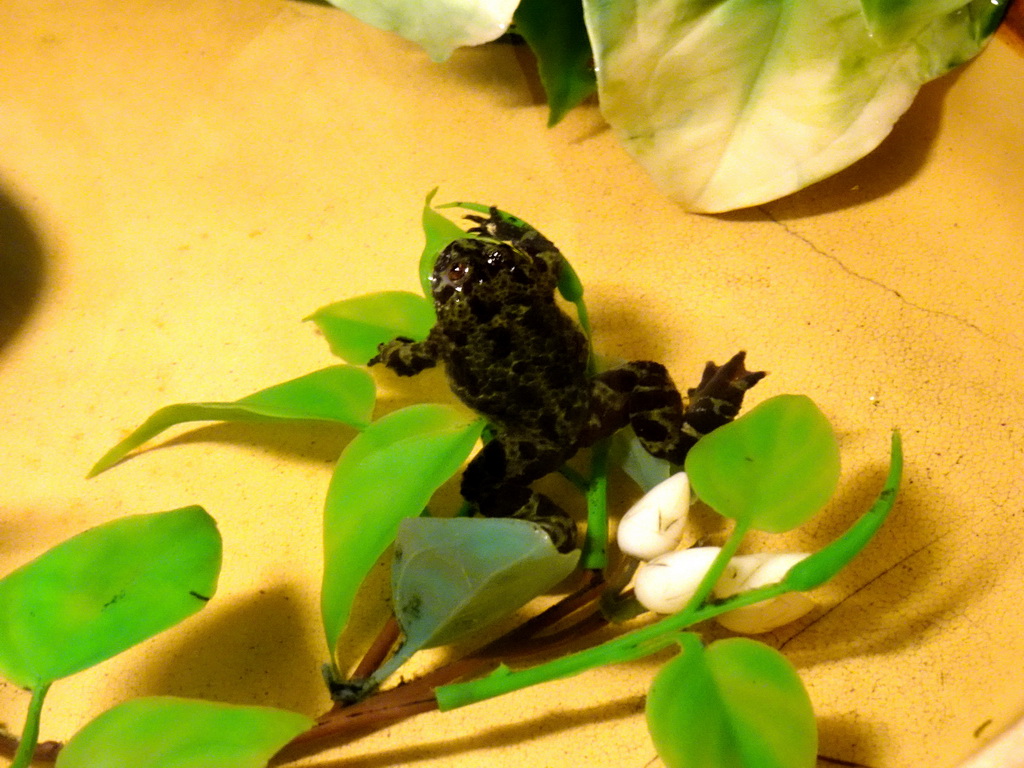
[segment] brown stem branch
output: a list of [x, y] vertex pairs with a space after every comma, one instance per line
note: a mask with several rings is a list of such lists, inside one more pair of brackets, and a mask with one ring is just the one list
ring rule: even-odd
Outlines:
[[608, 586], [600, 571], [587, 571], [584, 583], [575, 591], [540, 613], [526, 621], [521, 625], [482, 649], [481, 653], [492, 655], [503, 652], [517, 644], [533, 638], [542, 632], [582, 609], [595, 603]]
[[[474, 653], [392, 688], [378, 692], [358, 703], [344, 707], [337, 705], [321, 717], [313, 728], [299, 735], [276, 755], [270, 764], [280, 765], [320, 751], [328, 740], [333, 746], [385, 728], [412, 716], [438, 709], [434, 691], [437, 687], [464, 678], [480, 676], [494, 669], [502, 658], [523, 657], [549, 651], [571, 640], [576, 640], [607, 625], [601, 613], [593, 613], [558, 631], [546, 635], [542, 633], [596, 603], [608, 586], [599, 572], [589, 571], [579, 588], [553, 605]], [[361, 660], [353, 674], [357, 678], [370, 676], [386, 658], [401, 631], [396, 620], [390, 619]], [[54, 763], [62, 743], [49, 741], [38, 744], [34, 758], [35, 762]], [[0, 755], [12, 758], [18, 748], [18, 738], [0, 732]]]
[[[45, 741], [37, 744], [33, 757], [33, 762], [52, 763], [56, 761], [57, 755], [63, 746], [62, 742], [54, 741]], [[0, 756], [12, 761], [20, 743], [18, 738], [5, 732], [0, 732]]]
[[386, 623], [350, 677], [356, 680], [362, 680], [370, 677], [380, 666], [386, 660], [394, 645], [401, 633], [400, 625], [395, 617], [391, 616]]
[[434, 688], [463, 678], [480, 676], [494, 669], [502, 658], [526, 656], [548, 651], [570, 640], [575, 640], [607, 625], [607, 621], [598, 613], [594, 613], [559, 631], [543, 636], [538, 635], [598, 601], [607, 586], [600, 572], [588, 572], [585, 581], [577, 590], [509, 632], [470, 655], [387, 690], [378, 692], [355, 704], [343, 707], [336, 705], [319, 719], [316, 726], [297, 737], [278, 754], [274, 764], [281, 764], [318, 751], [326, 740], [334, 744], [376, 731], [416, 714], [437, 709]]
[[595, 612], [568, 627], [556, 632], [524, 641], [503, 655], [504, 658], [515, 658], [535, 655], [554, 650], [564, 645], [608, 626], [609, 622], [601, 613]]

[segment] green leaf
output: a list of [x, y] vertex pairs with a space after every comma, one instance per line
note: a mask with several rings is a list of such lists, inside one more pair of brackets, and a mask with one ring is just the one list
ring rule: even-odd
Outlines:
[[147, 697], [128, 701], [104, 712], [72, 737], [58, 755], [55, 768], [124, 768], [129, 765], [144, 768], [262, 768], [275, 753], [296, 736], [313, 726], [314, 722], [304, 715], [268, 707], [240, 706], [171, 697]]
[[894, 504], [902, 474], [903, 460], [901, 439], [898, 431], [892, 434], [890, 468], [884, 487], [871, 509], [860, 517], [841, 537], [798, 563], [789, 570], [781, 585], [795, 591], [807, 591], [827, 582], [853, 559], [875, 535], [885, 521]]
[[578, 0], [552, 3], [548, 0], [521, 0], [514, 16], [514, 27], [533, 51], [538, 61], [538, 70], [549, 104], [549, 127], [557, 124], [568, 111], [596, 91], [596, 77], [592, 64], [593, 57], [584, 21], [582, 3]]
[[516, 519], [444, 518], [421, 517], [403, 520], [397, 533], [392, 570], [392, 603], [405, 637], [404, 645], [374, 677], [375, 683], [385, 679], [417, 650], [448, 644], [515, 611], [537, 596], [546, 592], [572, 573], [579, 559], [579, 550], [564, 554], [557, 551], [546, 533], [534, 523]]
[[[444, 248], [453, 241], [474, 236], [459, 227], [434, 209], [431, 205], [433, 199], [437, 191], [436, 187], [426, 197], [422, 214], [422, 225], [425, 237], [425, 244], [419, 262], [419, 275], [422, 289], [425, 296], [432, 297], [430, 279], [437, 257]], [[433, 324], [433, 314], [430, 322]]]
[[782, 532], [799, 526], [821, 509], [833, 495], [838, 482], [840, 467], [838, 444], [829, 422], [810, 399], [801, 395], [781, 395], [763, 402], [733, 422], [715, 430], [700, 440], [689, 452], [684, 465], [692, 487], [700, 499], [724, 516], [767, 532]]
[[687, 633], [680, 638], [683, 651], [664, 666], [652, 683], [646, 706], [648, 727], [657, 752], [668, 768], [812, 768], [816, 765], [817, 741], [816, 723], [811, 703], [794, 668], [779, 652], [759, 642], [744, 638], [723, 639], [704, 649], [696, 636]]
[[232, 421], [307, 420], [337, 422], [359, 428], [365, 427], [369, 423], [375, 399], [375, 387], [372, 377], [364, 370], [338, 364], [260, 391], [234, 402], [207, 402], [175, 404], [159, 409], [134, 431], [105, 454], [89, 472], [88, 477], [94, 476], [116, 464], [130, 452], [170, 427], [186, 422], [201, 421]]
[[221, 561], [221, 540], [214, 521], [201, 507], [193, 506], [168, 512], [122, 518], [83, 532], [60, 544], [0, 580], [0, 673], [19, 686], [35, 688], [90, 667], [176, 624], [201, 609], [215, 592]]
[[315, 322], [327, 340], [333, 354], [354, 365], [365, 365], [378, 352], [378, 345], [399, 336], [420, 340], [425, 338], [436, 320], [432, 302], [421, 295], [403, 291], [384, 291], [346, 299], [322, 307], [306, 318]]
[[325, 567], [321, 600], [322, 617], [328, 645], [332, 650], [347, 622], [358, 587], [379, 557], [393, 540], [399, 524], [403, 519], [420, 515], [435, 490], [456, 472], [479, 439], [484, 422], [451, 407], [434, 404], [418, 404], [397, 411], [375, 422], [348, 445], [339, 460], [330, 484], [325, 505], [324, 540]]

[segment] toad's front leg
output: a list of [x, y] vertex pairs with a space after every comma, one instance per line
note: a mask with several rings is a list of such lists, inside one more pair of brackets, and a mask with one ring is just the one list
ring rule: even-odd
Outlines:
[[437, 364], [437, 349], [432, 332], [426, 340], [418, 342], [406, 337], [397, 337], [378, 346], [378, 354], [368, 361], [369, 366], [381, 363], [401, 376], [412, 376]]

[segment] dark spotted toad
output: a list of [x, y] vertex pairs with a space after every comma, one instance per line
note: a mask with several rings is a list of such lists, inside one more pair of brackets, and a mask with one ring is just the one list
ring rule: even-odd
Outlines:
[[679, 465], [698, 438], [735, 417], [746, 390], [765, 374], [745, 371], [742, 351], [721, 367], [708, 362], [699, 385], [683, 399], [662, 364], [640, 360], [592, 375], [588, 372], [589, 342], [579, 326], [557, 304], [555, 296], [564, 257], [549, 240], [523, 222], [492, 208], [490, 217], [469, 216], [477, 225], [469, 231], [480, 236], [454, 240], [438, 256], [431, 278], [437, 321], [426, 339], [417, 341], [399, 337], [383, 344], [369, 364], [382, 363], [400, 375], [411, 376], [442, 361], [454, 394], [489, 421], [494, 436], [467, 466], [460, 485], [464, 498], [484, 516], [521, 518], [541, 524], [562, 552], [575, 546], [576, 530], [573, 520], [548, 497], [529, 488], [532, 482], [558, 469], [580, 449], [630, 424], [646, 451]]

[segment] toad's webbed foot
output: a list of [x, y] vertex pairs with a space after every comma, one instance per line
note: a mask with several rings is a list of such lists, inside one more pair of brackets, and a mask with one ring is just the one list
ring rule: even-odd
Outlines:
[[437, 360], [433, 342], [429, 338], [424, 341], [418, 342], [406, 337], [397, 337], [378, 346], [378, 354], [368, 361], [369, 366], [382, 363], [400, 376], [412, 376], [437, 364]]
[[702, 437], [714, 429], [733, 420], [740, 409], [745, 392], [765, 376], [765, 372], [747, 372], [744, 366], [744, 353], [740, 352], [721, 367], [709, 362], [697, 387], [689, 390], [686, 405], [664, 366], [650, 361], [635, 361], [599, 374], [593, 379], [592, 388], [591, 418], [582, 436], [581, 445], [589, 445], [627, 425], [631, 425], [642, 446], [653, 455], [678, 465], [682, 464], [690, 448]]
[[745, 368], [745, 352], [740, 351], [720, 367], [711, 362], [707, 363], [698, 386], [688, 390], [688, 404], [684, 417], [689, 429], [697, 433], [698, 438], [733, 420], [740, 410], [745, 393], [768, 374], [764, 371], [749, 372]]
[[531, 442], [514, 440], [507, 437], [496, 437], [485, 445], [467, 467], [462, 477], [461, 494], [478, 512], [486, 517], [522, 519], [536, 524], [548, 534], [557, 550], [564, 553], [575, 549], [577, 534], [575, 521], [550, 498], [531, 489], [529, 483], [558, 468], [565, 458], [564, 451], [539, 448]]
[[557, 253], [557, 249], [550, 240], [523, 220], [491, 206], [489, 216], [467, 215], [466, 219], [477, 224], [468, 230], [471, 233], [483, 235], [498, 240], [514, 243], [524, 251], [535, 256]]

